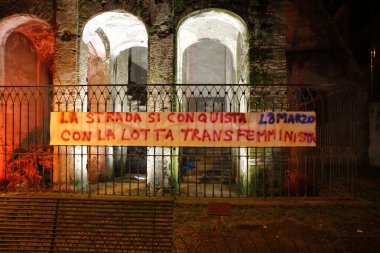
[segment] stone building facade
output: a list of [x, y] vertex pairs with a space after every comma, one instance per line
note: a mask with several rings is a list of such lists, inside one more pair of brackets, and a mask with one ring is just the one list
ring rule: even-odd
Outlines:
[[[332, 83], [335, 88], [349, 87], [360, 88], [363, 80], [348, 50], [334, 29], [319, 1], [285, 0], [92, 0], [17, 0], [3, 0], [0, 12], [0, 34], [2, 41], [0, 68], [2, 85], [76, 85], [107, 84], [119, 85], [137, 83], [146, 83], [147, 87], [157, 84], [181, 84], [190, 83], [201, 85], [202, 81], [211, 78], [204, 83], [268, 85], [275, 84], [281, 85], [277, 92], [285, 92], [287, 85], [303, 86], [307, 85], [324, 86]], [[367, 141], [367, 121], [363, 115], [355, 127], [358, 131], [359, 160], [365, 164]], [[209, 59], [218, 56], [224, 58], [225, 76], [220, 79], [218, 63], [214, 74], [210, 74], [213, 70], [204, 65], [190, 63], [190, 56], [198, 62], [205, 62]], [[29, 59], [22, 57], [26, 54], [15, 47], [12, 55], [5, 50], [10, 34], [14, 34], [21, 45], [32, 48]], [[82, 147], [56, 147], [54, 153], [92, 153], [92, 148]], [[167, 99], [158, 107], [148, 100], [142, 103], [146, 111], [165, 111], [173, 102]], [[154, 154], [158, 158], [175, 151], [169, 148], [148, 148], [139, 152]], [[78, 164], [88, 163], [81, 156], [55, 160], [56, 166], [67, 168], [68, 159], [73, 159]], [[15, 72], [18, 63], [38, 70], [26, 76]], [[364, 92], [358, 99], [358, 115], [365, 111], [366, 96]], [[65, 109], [52, 101], [55, 110], [78, 110], [80, 105], [70, 104]], [[163, 160], [147, 161], [149, 170], [149, 164], [163, 164], [162, 173], [172, 168], [166, 168], [167, 161]], [[91, 165], [92, 159], [87, 166], [107, 168], [106, 162], [94, 157], [96, 165]], [[122, 149], [104, 147], [100, 152], [123, 153]], [[204, 18], [213, 31], [201, 33]], [[15, 58], [25, 58], [24, 62], [10, 63]], [[57, 178], [67, 172], [63, 170], [55, 173]], [[76, 177], [92, 179], [86, 173]], [[197, 74], [193, 76], [189, 69], [197, 69]], [[43, 124], [37, 120], [34, 125], [38, 128]], [[122, 69], [135, 68], [129, 74]], [[20, 72], [29, 73], [31, 68], [25, 68]], [[94, 91], [95, 97], [100, 94], [100, 90]], [[109, 110], [105, 104], [101, 110]], [[88, 110], [97, 110], [88, 105]], [[158, 175], [165, 181], [166, 176]], [[7, 138], [3, 131], [3, 141]], [[23, 137], [30, 133], [20, 133]], [[222, 54], [223, 50], [230, 53]], [[269, 150], [272, 155], [276, 152]]]

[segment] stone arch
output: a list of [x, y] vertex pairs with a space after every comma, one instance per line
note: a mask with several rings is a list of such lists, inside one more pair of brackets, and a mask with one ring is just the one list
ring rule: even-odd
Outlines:
[[[185, 54], [188, 49], [197, 45], [203, 45], [207, 48], [218, 50], [218, 44], [220, 49], [224, 48], [227, 53], [231, 54], [231, 75], [230, 80], [225, 80], [225, 83], [248, 83], [248, 33], [247, 26], [241, 18], [235, 14], [229, 11], [218, 9], [206, 9], [191, 13], [179, 22], [177, 30], [177, 60], [176, 71], [177, 83], [184, 83], [187, 81], [183, 79], [185, 70], [188, 66], [186, 59], [188, 55]], [[198, 48], [202, 51], [202, 46]]]
[[[146, 84], [147, 80], [148, 48], [148, 34], [144, 23], [138, 17], [123, 11], [117, 10], [115, 11], [103, 12], [91, 18], [84, 26], [81, 44], [79, 70], [80, 74], [79, 81], [80, 84], [88, 84], [88, 111], [136, 111], [141, 109], [138, 105], [146, 105], [146, 96], [141, 96], [142, 89], [135, 90], [128, 84]], [[96, 181], [101, 177], [110, 178], [115, 175], [118, 176], [124, 168], [126, 163], [132, 161], [127, 159], [127, 154], [133, 150], [133, 148], [119, 147], [89, 147], [88, 167], [92, 169], [90, 181]], [[114, 85], [110, 90], [111, 94], [109, 98], [102, 97], [102, 89], [107, 89], [108, 84]], [[91, 87], [95, 84], [101, 84], [106, 85], [102, 88]], [[99, 159], [97, 154], [113, 154]], [[117, 94], [124, 94], [127, 92], [129, 96], [122, 96]], [[138, 98], [134, 98], [138, 97], [139, 101], [129, 101]], [[135, 96], [134, 93], [140, 93]]]
[[[7, 43], [10, 39], [14, 41], [13, 46], [17, 43], [21, 47], [29, 45], [30, 49], [35, 52], [35, 62], [40, 65], [40, 72], [50, 72], [54, 59], [54, 33], [52, 28], [47, 22], [30, 15], [14, 15], [0, 21], [0, 80], [2, 84], [9, 84], [5, 77], [10, 76], [7, 71], [13, 71], [7, 65], [6, 57], [11, 53], [6, 51]], [[12, 85], [32, 85], [51, 84], [51, 75], [47, 80], [36, 71], [36, 78], [34, 82], [31, 78], [25, 82], [21, 80], [18, 81], [13, 79]], [[12, 57], [16, 60], [22, 61], [23, 57]], [[13, 52], [17, 56], [17, 52]], [[26, 67], [31, 67], [27, 65]]]
[[[1, 85], [10, 87], [5, 90], [6, 96], [2, 97], [0, 119], [1, 138], [0, 153], [5, 155], [1, 157], [0, 168], [0, 181], [4, 176], [4, 161], [8, 160], [15, 150], [23, 150], [31, 148], [31, 145], [49, 145], [49, 120], [51, 104], [51, 99], [46, 88], [40, 88], [41, 85], [52, 85], [52, 72], [54, 61], [54, 44], [55, 40], [53, 28], [46, 22], [34, 16], [17, 14], [0, 20], [0, 81]], [[30, 86], [28, 87], [16, 87], [18, 86]]]
[[[143, 22], [135, 16], [129, 13], [121, 11], [112, 11], [99, 14], [89, 20], [84, 27], [81, 45], [80, 84], [125, 84], [139, 82], [137, 83], [146, 82], [147, 68], [148, 36], [146, 28]], [[136, 72], [139, 77], [144, 76], [143, 81], [135, 77]]]
[[[248, 38], [249, 34], [246, 23], [237, 15], [229, 11], [220, 9], [205, 9], [191, 13], [180, 21], [177, 28], [176, 44], [176, 81], [178, 85], [179, 109], [185, 111], [225, 111], [248, 112], [248, 98], [245, 94], [249, 94], [248, 87], [229, 86], [229, 84], [249, 84]], [[234, 174], [231, 170], [240, 170], [236, 175], [246, 172], [247, 156], [247, 148], [212, 148], [213, 155], [226, 156], [226, 160], [221, 164], [209, 158], [208, 149], [196, 148], [184, 148], [180, 151], [187, 162], [197, 160], [197, 164], [208, 164], [208, 168], [212, 168], [212, 173], [229, 174]], [[206, 91], [206, 84], [213, 84], [212, 89], [209, 85]], [[244, 158], [235, 159], [231, 157], [240, 157]], [[201, 166], [195, 170], [202, 170]], [[184, 86], [180, 84], [190, 84]]]

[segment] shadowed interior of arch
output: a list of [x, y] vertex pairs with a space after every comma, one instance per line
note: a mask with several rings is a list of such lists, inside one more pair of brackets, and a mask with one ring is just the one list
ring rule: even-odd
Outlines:
[[[147, 32], [144, 23], [133, 15], [125, 12], [104, 12], [90, 19], [84, 27], [82, 43], [80, 68], [81, 76], [86, 76], [86, 80], [80, 80], [84, 84], [89, 84], [87, 104], [88, 111], [100, 112], [111, 111], [119, 112], [138, 111], [146, 111], [146, 91], [143, 87], [147, 84], [148, 42]], [[111, 178], [129, 174], [137, 170], [141, 173], [146, 173], [146, 160], [134, 154], [146, 153], [143, 147], [89, 147], [88, 158], [84, 157], [84, 163], [88, 163], [90, 183], [100, 179], [106, 181]], [[102, 95], [107, 89], [92, 88], [91, 84], [104, 84], [117, 85], [111, 90], [127, 90], [127, 94], [121, 95], [114, 91], [108, 98]], [[139, 83], [139, 88], [133, 85]], [[80, 171], [80, 166], [74, 170]]]
[[[225, 91], [235, 89], [227, 85], [248, 82], [248, 61], [247, 28], [243, 21], [236, 15], [223, 10], [213, 9], [207, 9], [190, 14], [181, 21], [177, 33], [177, 84], [190, 84], [190, 86], [179, 86], [179, 90], [185, 90], [179, 106], [185, 111], [247, 112], [247, 103], [242, 97], [232, 95]], [[198, 189], [206, 194], [208, 184], [220, 183], [230, 187], [238, 173], [239, 168], [242, 174], [246, 172], [245, 159], [248, 149], [240, 149], [241, 159], [233, 159], [240, 150], [236, 148], [207, 148], [185, 147], [180, 149], [181, 164], [180, 173], [183, 182], [189, 184], [204, 182], [204, 189]], [[203, 95], [207, 84], [213, 84], [212, 88], [207, 90], [208, 96]], [[238, 94], [242, 91], [234, 91]]]
[[[15, 15], [0, 21], [0, 38], [1, 42], [0, 55], [0, 79], [5, 86], [35, 86], [22, 88], [23, 92], [19, 92], [15, 89], [10, 89], [9, 93], [4, 98], [4, 105], [1, 109], [0, 120], [2, 135], [6, 137], [2, 141], [1, 160], [9, 161], [22, 150], [27, 151], [33, 148], [37, 145], [49, 145], [49, 126], [47, 125], [49, 121], [51, 105], [51, 99], [46, 88], [37, 88], [39, 87], [52, 84], [54, 48], [54, 34], [50, 25], [39, 19], [32, 16]], [[40, 95], [40, 99], [34, 99], [32, 95], [38, 91]], [[4, 168], [0, 168], [0, 174], [4, 175]]]

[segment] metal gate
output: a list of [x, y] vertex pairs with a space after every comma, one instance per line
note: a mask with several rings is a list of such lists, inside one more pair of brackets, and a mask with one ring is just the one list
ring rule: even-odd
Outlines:
[[[86, 193], [92, 195], [163, 196], [212, 197], [324, 196], [344, 196], [351, 195], [353, 191], [356, 165], [361, 158], [357, 132], [360, 123], [357, 119], [361, 113], [357, 105], [362, 103], [360, 94], [356, 89], [350, 88], [340, 89], [334, 86], [297, 86], [219, 85], [93, 85], [89, 86], [56, 86], [0, 87], [0, 122], [1, 126], [0, 165], [0, 184], [2, 192], [37, 192]], [[296, 111], [315, 111], [317, 118], [317, 147], [313, 148], [212, 148], [168, 147], [148, 146], [144, 147], [100, 146], [93, 147], [83, 146], [49, 146], [49, 136], [50, 112], [56, 111], [91, 112], [148, 112], [152, 111], [173, 112], [193, 110], [200, 111], [209, 110], [241, 112]]]

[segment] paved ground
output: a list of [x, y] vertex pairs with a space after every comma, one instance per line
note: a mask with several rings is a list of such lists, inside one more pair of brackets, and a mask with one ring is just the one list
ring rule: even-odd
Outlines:
[[[232, 209], [230, 216], [209, 216], [207, 210], [207, 200], [199, 199], [188, 200], [184, 199], [178, 200], [174, 213], [174, 225], [175, 239], [174, 244], [176, 252], [243, 252], [379, 252], [380, 246], [380, 168], [367, 168], [358, 171], [357, 182], [354, 198], [348, 199], [267, 199], [230, 201]], [[223, 199], [224, 203], [229, 200]]]

